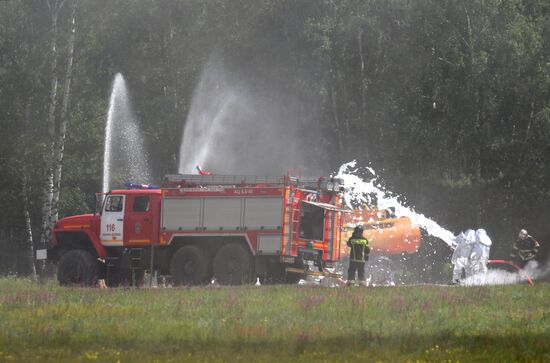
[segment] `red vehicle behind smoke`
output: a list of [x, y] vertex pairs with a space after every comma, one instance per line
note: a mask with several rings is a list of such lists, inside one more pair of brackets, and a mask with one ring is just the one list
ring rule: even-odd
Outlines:
[[259, 276], [268, 280], [280, 281], [285, 278], [287, 267], [303, 267], [304, 261], [311, 261], [321, 269], [339, 260], [342, 228], [341, 191], [340, 181], [336, 179], [299, 179], [287, 176], [270, 177], [228, 175], [178, 175], [166, 175], [164, 187], [155, 189], [144, 188], [113, 190], [105, 195], [102, 207], [98, 213], [69, 217], [59, 220], [53, 227], [53, 246], [41, 254], [58, 263], [58, 280], [61, 285], [74, 284], [91, 285], [101, 278], [105, 278], [108, 285], [114, 286], [130, 277], [139, 279], [147, 271], [170, 275], [174, 284], [202, 284], [214, 278], [221, 284], [249, 283]]

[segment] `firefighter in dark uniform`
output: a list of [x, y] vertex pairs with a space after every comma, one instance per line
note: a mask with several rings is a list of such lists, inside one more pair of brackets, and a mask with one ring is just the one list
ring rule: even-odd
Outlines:
[[511, 254], [512, 259], [519, 267], [523, 268], [529, 261], [534, 260], [538, 252], [540, 246], [538, 242], [531, 236], [528, 233], [525, 229], [521, 229], [519, 233], [517, 241], [514, 243], [513, 250]]
[[370, 251], [367, 239], [363, 237], [363, 226], [360, 225], [355, 227], [352, 235], [347, 242], [348, 247], [350, 247], [350, 253], [349, 257], [350, 259], [348, 273], [348, 280], [347, 285], [350, 286], [355, 282], [355, 272], [357, 271], [359, 283], [361, 285], [365, 285], [365, 263], [368, 259]]

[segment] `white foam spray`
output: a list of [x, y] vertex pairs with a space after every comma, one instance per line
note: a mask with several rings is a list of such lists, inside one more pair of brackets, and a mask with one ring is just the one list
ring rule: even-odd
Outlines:
[[396, 196], [391, 196], [381, 185], [376, 185], [375, 172], [371, 167], [366, 169], [373, 175], [373, 179], [366, 181], [357, 175], [358, 170], [356, 166], [356, 162], [352, 161], [344, 164], [340, 167], [336, 177], [342, 179], [347, 192], [344, 197], [347, 205], [351, 207], [353, 203], [365, 204], [369, 201], [368, 196], [374, 194], [377, 200], [378, 208], [383, 209], [394, 208], [396, 216], [400, 217], [404, 216], [410, 218], [413, 223], [422, 227], [431, 235], [439, 238], [452, 247], [454, 246], [454, 236], [452, 232], [439, 225], [438, 223], [420, 213], [415, 212], [412, 208], [403, 205]]
[[113, 180], [120, 181], [130, 181], [140, 183], [148, 183], [150, 180], [150, 174], [147, 160], [148, 156], [144, 149], [143, 140], [138, 127], [136, 120], [132, 111], [126, 83], [121, 73], [117, 73], [114, 77], [110, 99], [105, 130], [105, 136], [103, 170], [103, 193], [109, 192]]

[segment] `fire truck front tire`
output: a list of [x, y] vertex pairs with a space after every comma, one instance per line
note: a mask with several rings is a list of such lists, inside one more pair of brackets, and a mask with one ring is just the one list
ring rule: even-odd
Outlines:
[[80, 249], [75, 249], [66, 252], [62, 255], [59, 261], [57, 271], [57, 276], [59, 284], [63, 286], [74, 285], [94, 286], [97, 282], [99, 275], [99, 267], [97, 259], [88, 251]]
[[190, 245], [179, 248], [173, 257], [170, 268], [173, 282], [176, 285], [195, 285], [207, 282], [210, 277], [211, 269], [211, 259], [207, 251], [197, 246]]
[[214, 276], [217, 282], [223, 285], [237, 285], [251, 283], [253, 275], [253, 269], [252, 256], [242, 245], [235, 243], [229, 243], [221, 248], [214, 257]]

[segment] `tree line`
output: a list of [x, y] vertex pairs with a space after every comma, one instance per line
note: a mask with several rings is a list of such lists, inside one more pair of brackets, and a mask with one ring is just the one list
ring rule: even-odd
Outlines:
[[132, 103], [143, 132], [155, 178], [177, 171], [179, 146], [186, 118], [201, 71], [215, 52], [229, 70], [245, 80], [252, 90], [270, 90], [270, 96], [297, 99], [312, 122], [300, 138], [316, 171], [333, 172], [341, 163], [355, 159], [361, 164], [374, 167], [387, 187], [405, 196], [408, 203], [452, 230], [485, 227], [496, 243], [492, 253], [504, 258], [519, 229], [524, 228], [543, 241], [550, 236], [548, 209], [550, 202], [550, 3], [542, 0], [388, 0], [223, 1], [219, 0], [155, 1], [13, 0], [0, 2], [0, 177], [0, 272], [7, 273], [36, 274], [31, 251], [48, 243], [50, 225], [60, 217], [94, 210], [95, 193], [101, 189], [104, 128], [111, 81], [117, 72], [123, 72], [131, 91]]

